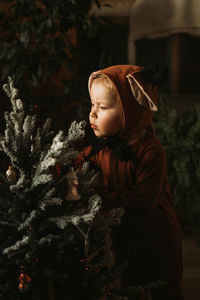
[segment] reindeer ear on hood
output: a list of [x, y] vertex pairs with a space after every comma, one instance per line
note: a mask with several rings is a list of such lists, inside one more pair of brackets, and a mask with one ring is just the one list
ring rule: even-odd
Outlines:
[[128, 80], [133, 96], [138, 103], [139, 104], [144, 107], [152, 111], [157, 111], [158, 109], [156, 104], [157, 100], [157, 86], [146, 80], [142, 72], [134, 72], [127, 75], [126, 76]]

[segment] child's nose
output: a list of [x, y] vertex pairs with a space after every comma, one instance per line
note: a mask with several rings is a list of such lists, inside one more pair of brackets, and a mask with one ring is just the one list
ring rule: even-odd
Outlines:
[[95, 109], [91, 109], [90, 116], [92, 118], [97, 118], [97, 116], [98, 118], [97, 113]]

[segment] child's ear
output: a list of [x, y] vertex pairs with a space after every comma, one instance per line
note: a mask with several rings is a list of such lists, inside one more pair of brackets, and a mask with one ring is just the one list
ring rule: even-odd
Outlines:
[[[128, 74], [127, 76], [128, 80], [133, 96], [138, 103], [142, 106], [153, 111], [157, 111], [158, 109], [155, 103], [144, 89], [142, 85], [136, 80], [135, 75], [137, 74], [133, 73], [135, 74]], [[150, 83], [147, 84], [152, 86], [152, 84]], [[149, 87], [150, 89], [150, 86]]]

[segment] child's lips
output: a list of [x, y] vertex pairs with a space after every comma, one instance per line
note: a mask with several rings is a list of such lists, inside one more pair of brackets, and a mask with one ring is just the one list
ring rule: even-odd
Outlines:
[[91, 125], [91, 128], [96, 129], [97, 129], [97, 126], [93, 124], [89, 124]]

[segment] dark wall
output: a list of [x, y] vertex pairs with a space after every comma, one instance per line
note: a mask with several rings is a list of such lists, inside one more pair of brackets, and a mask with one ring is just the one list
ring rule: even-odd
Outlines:
[[127, 58], [127, 52], [129, 27], [127, 24], [114, 24], [109, 27], [103, 27], [99, 32], [99, 37], [101, 44], [101, 50], [100, 65], [104, 60], [105, 62], [105, 66], [111, 65], [114, 64], [126, 64], [128, 63]]
[[[136, 41], [135, 45], [136, 47], [136, 64], [144, 66], [150, 65], [156, 63], [168, 66], [169, 75], [168, 79], [162, 87], [163, 92], [174, 94], [200, 94], [200, 37], [197, 37], [181, 33], [177, 33], [164, 38], [154, 39], [143, 39]], [[127, 48], [128, 44], [129, 25], [128, 18], [122, 22], [120, 18], [114, 21], [112, 26], [101, 29], [98, 34], [100, 42], [100, 51], [106, 66], [113, 64], [128, 64]], [[107, 61], [105, 58], [106, 55]]]
[[175, 34], [166, 38], [158, 39], [142, 39], [136, 42], [136, 60], [137, 64], [146, 65], [153, 63], [157, 63], [164, 64], [168, 67], [169, 71], [169, 77], [164, 87], [164, 92], [170, 92], [176, 94], [200, 94], [200, 37], [196, 37], [185, 34]]

